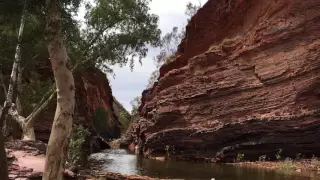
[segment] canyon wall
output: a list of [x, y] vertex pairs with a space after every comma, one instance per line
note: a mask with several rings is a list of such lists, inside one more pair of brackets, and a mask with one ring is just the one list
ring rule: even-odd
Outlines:
[[[76, 103], [74, 120], [74, 124], [82, 125], [90, 130], [93, 135], [97, 135], [98, 134], [105, 138], [116, 138], [120, 136], [120, 125], [117, 117], [114, 111], [113, 106], [113, 98], [111, 89], [106, 75], [99, 70], [95, 68], [88, 68], [84, 71], [82, 71], [75, 74], [76, 98]], [[46, 111], [43, 112], [35, 122], [35, 131], [37, 140], [48, 141], [50, 134], [53, 119], [55, 110], [55, 102], [52, 102], [49, 106]], [[94, 126], [94, 115], [99, 107], [100, 110], [105, 112], [106, 116], [100, 117], [100, 121], [106, 121], [104, 122], [100, 122], [101, 126], [104, 125], [105, 132], [97, 132], [96, 128], [98, 128]]]
[[274, 159], [277, 152], [282, 148], [282, 157], [295, 157], [298, 152], [308, 157], [313, 155], [320, 156], [320, 21], [320, 0], [314, 0], [303, 1], [295, 0], [209, 0], [190, 21], [186, 28], [186, 36], [180, 45], [175, 59], [161, 67], [159, 80], [151, 88], [144, 91], [140, 108], [141, 119], [135, 126], [133, 132], [135, 143], [139, 145], [146, 156], [150, 155], [165, 154], [180, 159], [198, 159], [215, 162], [229, 162], [234, 160], [239, 153], [244, 154], [245, 159], [257, 160], [259, 156], [267, 155], [267, 159]]

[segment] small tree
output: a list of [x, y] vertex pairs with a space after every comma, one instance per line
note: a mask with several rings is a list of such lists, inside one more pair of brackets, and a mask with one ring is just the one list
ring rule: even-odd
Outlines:
[[[172, 31], [168, 33], [167, 33], [161, 38], [160, 45], [160, 52], [154, 59], [155, 64], [158, 69], [164, 64], [165, 64], [171, 61], [175, 56], [176, 51], [179, 44], [185, 36], [185, 29], [182, 29], [179, 31], [178, 27], [173, 27]], [[199, 4], [194, 4], [190, 2], [187, 4], [185, 13], [188, 18], [187, 20], [190, 21], [190, 20], [197, 12], [201, 7], [202, 5], [200, 0], [199, 0]], [[158, 79], [160, 74], [158, 70], [155, 70], [151, 75], [148, 81], [148, 83], [147, 88], [151, 88], [153, 85]]]
[[198, 4], [194, 4], [190, 2], [187, 4], [185, 14], [187, 15], [188, 19], [188, 21], [193, 17], [202, 6], [201, 0], [198, 0]]
[[130, 103], [132, 107], [131, 114], [133, 119], [135, 119], [138, 115], [139, 117], [139, 107], [141, 104], [141, 96], [137, 96], [139, 97], [135, 97]]
[[86, 139], [90, 134], [90, 132], [82, 126], [78, 126], [76, 124], [73, 128], [72, 132], [69, 139], [68, 152], [68, 160], [67, 158], [68, 168], [70, 168], [71, 169], [86, 165], [87, 155], [83, 150], [83, 149]]

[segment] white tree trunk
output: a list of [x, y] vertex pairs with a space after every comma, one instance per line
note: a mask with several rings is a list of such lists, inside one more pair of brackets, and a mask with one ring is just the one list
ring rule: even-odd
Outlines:
[[[20, 54], [21, 48], [21, 44], [22, 36], [24, 28], [26, 13], [26, 0], [24, 3], [24, 9], [22, 14], [20, 27], [18, 37], [18, 42], [16, 48], [15, 57], [12, 69], [10, 82], [6, 98], [6, 100], [2, 109], [0, 113], [0, 171], [1, 177], [3, 180], [7, 180], [8, 178], [8, 171], [6, 154], [4, 144], [4, 139], [2, 130], [3, 126], [3, 123], [8, 112], [12, 105], [13, 95], [14, 86], [16, 82], [17, 76], [17, 69], [19, 62], [20, 64], [21, 56], [21, 52]], [[8, 127], [4, 128], [8, 130]], [[6, 135], [9, 132], [5, 132]]]
[[43, 180], [62, 180], [65, 162], [67, 154], [68, 138], [72, 129], [72, 118], [74, 113], [75, 99], [75, 92], [74, 79], [71, 71], [68, 65], [68, 57], [65, 45], [61, 37], [60, 30], [61, 30], [59, 21], [61, 20], [60, 8], [58, 0], [47, 0], [47, 9], [48, 13], [47, 18], [47, 27], [49, 42], [48, 49], [55, 80], [57, 92], [57, 106], [53, 124], [48, 144], [45, 164], [45, 168], [43, 176]]
[[[23, 131], [22, 140], [35, 140], [34, 130], [33, 126], [36, 118], [44, 110], [55, 95], [56, 91], [53, 86], [52, 90], [48, 91], [43, 97], [36, 108], [33, 111], [27, 118], [20, 116], [22, 112], [22, 108], [21, 103], [19, 96], [19, 91], [17, 96], [16, 105], [17, 110], [14, 108], [10, 110], [12, 108], [13, 102], [12, 98], [13, 92], [13, 88], [12, 83], [15, 84], [18, 80], [18, 92], [21, 85], [21, 66], [19, 65], [21, 57], [20, 56], [20, 44], [18, 43], [16, 52], [15, 56], [15, 60], [18, 58], [19, 61], [15, 61], [16, 64], [13, 65], [13, 70], [11, 74], [11, 78], [15, 81], [10, 81], [11, 89], [9, 86], [9, 91], [12, 92], [10, 96], [12, 100], [4, 104], [4, 108], [0, 108], [0, 128], [2, 124], [1, 120], [8, 114], [8, 110], [14, 121], [19, 123]], [[84, 52], [84, 56], [90, 51], [91, 45], [95, 43], [100, 35], [105, 31], [103, 30], [96, 35], [91, 41], [89, 46], [87, 46]], [[26, 8], [21, 19], [21, 24], [19, 32], [19, 39], [21, 40], [24, 27], [26, 12]], [[3, 79], [2, 74], [0, 74], [0, 83], [5, 92], [6, 96], [8, 95]], [[85, 60], [79, 63], [78, 63], [73, 67], [72, 72], [78, 68], [82, 64], [83, 64], [89, 60]], [[6, 111], [7, 113], [1, 113]], [[26, 0], [25, 5], [26, 7]]]
[[36, 139], [35, 140], [35, 135], [33, 123], [32, 124], [28, 123], [24, 123], [22, 127], [22, 132], [23, 130], [22, 136], [22, 140], [27, 141], [31, 141], [29, 140], [35, 141]]
[[22, 91], [22, 76], [23, 68], [21, 67], [21, 63], [18, 64], [17, 80], [17, 93], [16, 102], [17, 110], [19, 114], [22, 114], [23, 110], [22, 104], [20, 98]]
[[[8, 113], [8, 112], [12, 105], [13, 99], [14, 87], [16, 83], [17, 79], [17, 72], [21, 58], [21, 42], [24, 29], [26, 13], [26, 0], [24, 3], [24, 7], [21, 19], [21, 21], [18, 36], [18, 42], [16, 48], [15, 54], [14, 61], [10, 78], [10, 81], [8, 90], [5, 103], [1, 112], [0, 119], [0, 126], [2, 126], [6, 116]], [[10, 132], [6, 132], [11, 128], [7, 127], [4, 127], [5, 131], [4, 134], [5, 136], [10, 135]]]

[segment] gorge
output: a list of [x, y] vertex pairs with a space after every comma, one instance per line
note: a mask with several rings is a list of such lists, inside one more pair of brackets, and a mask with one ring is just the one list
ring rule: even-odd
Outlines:
[[[41, 179], [50, 166], [58, 163], [45, 163], [47, 157], [58, 160], [59, 168], [50, 170], [59, 175], [47, 180], [64, 179], [113, 179], [117, 180], [183, 179], [240, 180], [244, 179], [275, 180], [302, 180], [319, 179], [320, 165], [320, 0], [209, 0], [203, 5], [187, 4], [191, 10], [186, 28], [178, 31], [176, 26], [170, 34], [179, 41], [183, 37], [180, 44], [171, 49], [169, 54], [161, 55], [165, 36], [161, 35], [160, 21], [157, 13], [153, 14], [150, 0], [96, 1], [92, 4], [77, 0], [65, 1], [63, 6], [58, 0], [53, 0], [57, 12], [62, 10], [63, 25], [57, 26], [59, 18], [52, 18], [56, 23], [49, 21], [45, 11], [46, 3], [39, 1], [24, 1], [23, 11], [13, 14], [23, 7], [20, 1], [6, 1], [0, 19], [6, 27], [0, 30], [1, 42], [0, 65], [0, 100], [4, 108], [0, 107], [4, 132], [0, 132], [0, 161], [9, 163], [0, 163], [0, 174], [8, 170], [8, 179]], [[130, 66], [130, 71], [138, 59], [150, 58], [147, 52], [155, 50], [150, 47], [160, 48], [160, 54], [154, 60], [163, 55], [163, 64], [156, 64], [160, 71], [153, 71], [151, 77], [158, 77], [157, 82], [149, 81], [146, 90], [142, 91], [141, 103], [139, 97], [133, 100], [131, 114], [126, 110], [128, 103], [124, 93], [112, 93], [118, 91], [107, 73], [112, 73], [116, 66]], [[71, 96], [64, 96], [66, 100], [75, 104], [57, 117], [69, 116], [68, 128], [62, 124], [68, 121], [52, 122], [58, 111], [62, 111], [61, 98], [52, 98], [49, 104], [42, 103], [60, 91], [54, 85], [56, 68], [50, 64], [50, 60], [47, 47], [46, 23], [54, 26], [65, 39], [54, 45], [65, 46], [64, 61], [56, 61], [58, 66], [68, 70], [74, 82], [62, 88], [75, 93]], [[32, 113], [44, 104], [30, 129], [35, 132], [35, 138], [21, 139], [23, 125], [19, 126], [8, 109], [18, 110], [21, 117]], [[26, 31], [21, 41], [14, 42], [21, 14], [26, 19]], [[140, 84], [127, 82], [131, 76], [117, 79], [125, 84], [126, 93], [132, 93]], [[85, 15], [82, 22], [72, 16], [82, 10]], [[11, 56], [18, 50], [21, 43], [22, 53], [13, 61]], [[48, 143], [49, 138], [60, 137], [60, 143]], [[62, 130], [49, 135], [54, 127]], [[59, 76], [59, 82], [67, 81]], [[8, 98], [12, 102], [7, 106]], [[62, 131], [65, 136], [59, 136]]]
[[148, 157], [167, 155], [175, 159], [192, 160], [203, 160], [211, 162], [233, 162], [238, 154], [243, 154], [246, 160], [256, 160], [264, 154], [269, 160], [276, 159], [275, 155], [280, 149], [284, 157], [295, 157], [299, 152], [307, 157], [320, 156], [319, 84], [320, 70], [320, 2], [316, 0], [303, 1], [297, 0], [274, 0], [270, 1], [256, 0], [209, 0], [189, 22], [186, 28], [186, 35], [180, 45], [174, 59], [160, 68], [160, 77], [153, 87], [143, 92], [142, 103], [139, 109], [141, 118], [134, 126], [132, 133], [134, 143], [140, 147], [144, 155]]

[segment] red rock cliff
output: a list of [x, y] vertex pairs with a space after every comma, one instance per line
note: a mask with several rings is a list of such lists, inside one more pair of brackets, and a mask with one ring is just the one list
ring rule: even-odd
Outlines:
[[[97, 133], [93, 125], [93, 115], [98, 108], [103, 108], [105, 112], [107, 112], [107, 119], [104, 120], [107, 122], [109, 132], [106, 136], [110, 138], [116, 138], [120, 136], [120, 128], [118, 119], [114, 112], [113, 105], [113, 98], [111, 89], [106, 75], [99, 70], [95, 68], [89, 68], [84, 71], [76, 74], [75, 76], [76, 94], [76, 106], [75, 110], [74, 123], [79, 125], [80, 124], [88, 128], [93, 134]], [[36, 139], [43, 141], [48, 141], [50, 134], [54, 114], [55, 110], [55, 103], [52, 103], [48, 109], [36, 120], [35, 127]]]
[[140, 144], [145, 154], [154, 154], [168, 152], [172, 156], [184, 159], [203, 159], [211, 161], [232, 161], [239, 153], [243, 153], [246, 159], [256, 159], [263, 154], [272, 159], [278, 150], [282, 148], [284, 157], [294, 157], [299, 153], [309, 156], [315, 155], [320, 156], [320, 18], [320, 0], [314, 0], [209, 0], [190, 21], [187, 27], [186, 36], [179, 48], [176, 59], [172, 62], [161, 67], [159, 82], [154, 84], [153, 88], [144, 91], [140, 111], [142, 118], [134, 131], [136, 142]]

